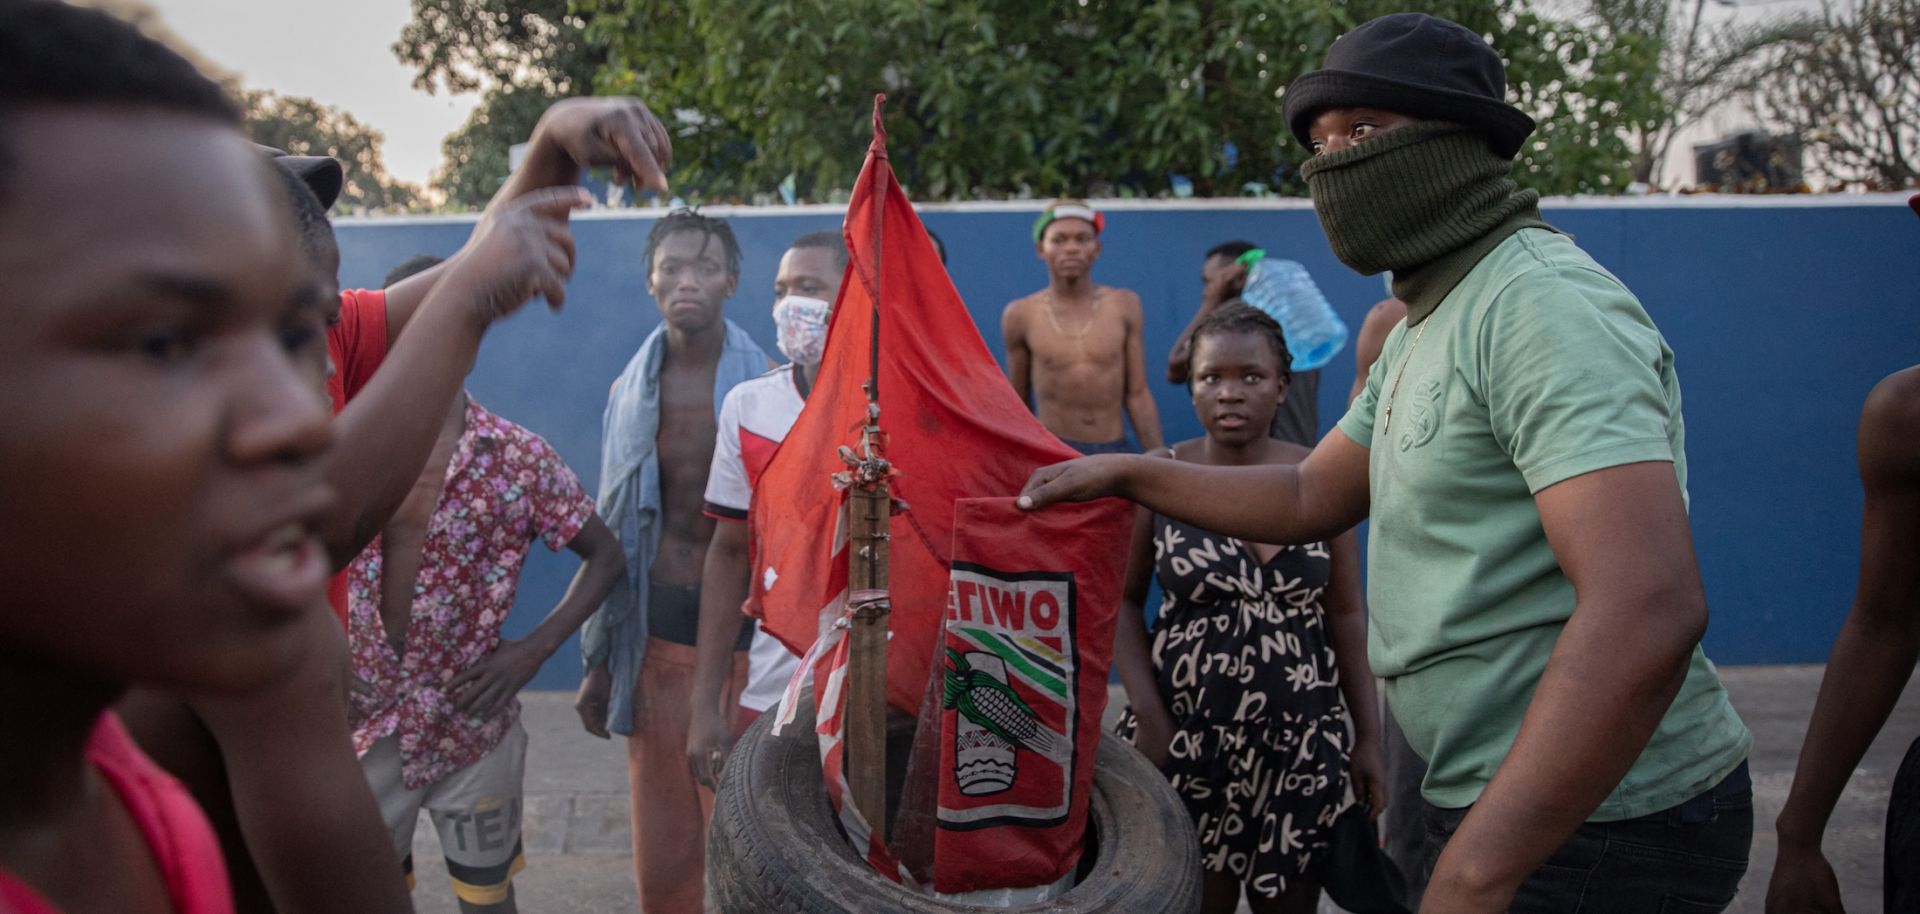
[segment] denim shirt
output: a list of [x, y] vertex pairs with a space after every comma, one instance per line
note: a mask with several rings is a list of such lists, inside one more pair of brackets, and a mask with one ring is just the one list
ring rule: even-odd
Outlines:
[[[635, 685], [647, 642], [649, 571], [659, 545], [662, 498], [656, 444], [660, 418], [660, 377], [666, 354], [666, 329], [664, 323], [647, 337], [613, 386], [603, 420], [602, 459], [597, 511], [622, 543], [626, 573], [583, 627], [581, 645], [586, 668], [607, 665], [613, 685], [607, 727], [614, 732], [631, 736]], [[739, 383], [764, 373], [770, 361], [748, 333], [730, 320], [725, 322], [726, 336], [716, 369], [713, 403], [716, 413], [727, 392]]]

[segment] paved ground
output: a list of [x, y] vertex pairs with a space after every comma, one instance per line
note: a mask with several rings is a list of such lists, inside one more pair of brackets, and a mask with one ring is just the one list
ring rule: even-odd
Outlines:
[[[530, 864], [517, 882], [521, 910], [533, 914], [628, 914], [638, 911], [628, 854], [630, 846], [624, 748], [620, 741], [603, 742], [581, 732], [566, 693], [536, 692], [523, 695], [525, 723], [530, 735], [526, 846]], [[1811, 666], [1730, 668], [1722, 671], [1735, 703], [1757, 738], [1751, 764], [1756, 788], [1756, 829], [1751, 868], [1733, 909], [1738, 914], [1758, 914], [1774, 854], [1771, 824], [1784, 799], [1822, 670]], [[1848, 911], [1868, 912], [1880, 910], [1880, 836], [1889, 783], [1908, 741], [1920, 732], [1920, 685], [1910, 686], [1886, 731], [1867, 756], [1835, 814], [1826, 845], [1844, 889]], [[456, 910], [430, 829], [423, 821], [416, 844], [419, 881], [415, 899], [421, 914], [453, 914]]]

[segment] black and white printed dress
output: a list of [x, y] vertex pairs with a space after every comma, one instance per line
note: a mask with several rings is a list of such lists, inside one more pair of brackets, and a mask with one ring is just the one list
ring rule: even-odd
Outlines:
[[[1152, 633], [1151, 656], [1160, 693], [1176, 728], [1165, 771], [1196, 823], [1205, 868], [1237, 877], [1254, 894], [1274, 898], [1304, 874], [1326, 849], [1331, 823], [1347, 807], [1349, 741], [1346, 715], [1321, 602], [1330, 576], [1330, 554], [1325, 542], [1284, 548], [1264, 563], [1242, 542], [1157, 515], [1153, 516], [1156, 571], [1164, 599]], [[1136, 720], [1128, 708], [1118, 725], [1121, 735], [1130, 737]]]

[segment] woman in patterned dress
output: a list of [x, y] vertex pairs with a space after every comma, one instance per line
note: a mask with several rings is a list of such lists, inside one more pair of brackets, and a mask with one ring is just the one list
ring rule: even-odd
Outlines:
[[[1366, 627], [1353, 533], [1298, 547], [1277, 547], [1220, 536], [1140, 509], [1116, 637], [1115, 660], [1131, 706], [1122, 716], [1120, 731], [1165, 772], [1196, 822], [1205, 870], [1204, 913], [1232, 914], [1243, 891], [1254, 914], [1315, 911], [1321, 887], [1309, 874], [1317, 858], [1326, 853], [1331, 824], [1356, 798], [1376, 815], [1386, 805], [1375, 686], [1365, 655]], [[1267, 430], [1288, 385], [1290, 357], [1279, 324], [1262, 312], [1231, 302], [1195, 327], [1191, 396], [1206, 435], [1156, 452], [1156, 456], [1218, 466], [1299, 462], [1309, 449], [1268, 437]], [[1164, 596], [1149, 647], [1143, 612], [1150, 577], [1157, 575]], [[1349, 738], [1348, 713], [1358, 736]]]

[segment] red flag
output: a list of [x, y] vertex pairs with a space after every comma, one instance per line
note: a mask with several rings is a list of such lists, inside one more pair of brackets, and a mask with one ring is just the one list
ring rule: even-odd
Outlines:
[[755, 487], [750, 513], [754, 575], [748, 604], [768, 631], [798, 652], [807, 650], [835, 618], [829, 608], [845, 596], [846, 568], [839, 519], [842, 494], [832, 486], [831, 475], [847, 468], [835, 454], [841, 446], [857, 449], [868, 403], [863, 387], [873, 369], [875, 309], [878, 304], [880, 425], [886, 430], [885, 454], [899, 473], [891, 482], [897, 505], [890, 539], [891, 632], [888, 660], [888, 700], [892, 706], [914, 714], [925, 689], [947, 599], [954, 502], [962, 497], [1015, 496], [1034, 468], [1079, 456], [1040, 425], [1010, 387], [948, 277], [917, 215], [891, 172], [876, 114], [876, 135], [850, 201], [844, 230], [851, 259], [831, 321], [820, 373], [798, 419]]
[[[861, 431], [870, 416], [866, 384], [877, 379], [878, 423], [885, 431], [874, 450], [892, 463], [894, 508], [890, 524], [888, 704], [915, 714], [944, 640], [956, 535], [956, 504], [960, 499], [1015, 496], [1033, 469], [1077, 456], [1036, 420], [1010, 387], [950, 281], [928, 236], [890, 170], [876, 99], [874, 139], [852, 197], [844, 229], [851, 257], [832, 318], [820, 371], [803, 411], [757, 483], [749, 514], [753, 574], [748, 607], [770, 633], [806, 656], [780, 708], [781, 723], [791, 720], [802, 681], [813, 681], [826, 790], [857, 853], [890, 879], [912, 882], [883, 843], [871, 840], [871, 829], [849, 793], [843, 759], [848, 604], [847, 537], [842, 524], [844, 497], [833, 476], [847, 469], [840, 451], [862, 452]], [[1049, 882], [1077, 860], [1101, 705], [1119, 574], [1112, 555], [1092, 568], [1045, 567], [1042, 571], [1076, 571], [1095, 582], [1078, 602], [1099, 634], [1080, 650], [1098, 655], [1080, 666], [1095, 691], [1063, 706], [1082, 718], [1052, 750], [1066, 760], [1026, 766], [1032, 777], [1050, 777], [1051, 795], [1073, 811], [1048, 825], [1020, 878], [1041, 872]], [[1114, 502], [1101, 510], [1064, 512], [1085, 522], [1079, 529], [1005, 519], [1049, 557], [1082, 557], [1101, 548], [1123, 557], [1130, 513]], [[982, 873], [936, 869], [936, 880], [974, 885], [1017, 885]], [[1075, 650], [1053, 633], [1040, 635], [1054, 652]]]

